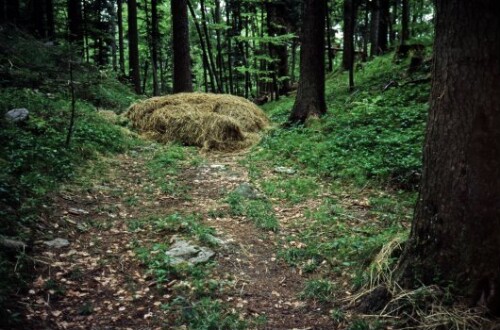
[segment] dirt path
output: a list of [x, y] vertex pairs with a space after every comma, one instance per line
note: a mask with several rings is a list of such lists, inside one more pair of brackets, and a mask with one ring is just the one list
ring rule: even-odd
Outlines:
[[[55, 199], [55, 210], [40, 222], [40, 232], [44, 234], [44, 239], [36, 243], [34, 248], [36, 280], [30, 284], [29, 294], [21, 301], [27, 312], [27, 324], [21, 328], [46, 329], [171, 329], [174, 321], [166, 306], [176, 300], [175, 285], [182, 281], [176, 280], [160, 283], [151, 275], [138, 254], [141, 247], [170, 242], [170, 234], [156, 230], [148, 220], [156, 216], [178, 213], [198, 213], [202, 215], [203, 225], [215, 228], [216, 236], [227, 242], [227, 247], [216, 249], [216, 262], [211, 276], [217, 279], [232, 279], [216, 298], [230, 310], [248, 320], [266, 320], [261, 322], [251, 322], [249, 327], [264, 329], [332, 329], [333, 325], [322, 306], [299, 300], [298, 295], [303, 288], [304, 278], [276, 256], [281, 234], [259, 229], [243, 216], [234, 217], [224, 214], [220, 216], [208, 216], [209, 210], [225, 208], [224, 197], [241, 183], [249, 181], [247, 168], [241, 164], [244, 154], [206, 155], [201, 165], [185, 163], [174, 177], [165, 177], [165, 183], [172, 181], [189, 189], [186, 196], [163, 192], [147, 172], [146, 163], [156, 151], [149, 147], [143, 147], [136, 150], [105, 161], [105, 166], [97, 166], [87, 175], [87, 181], [67, 187]], [[57, 248], [47, 246], [44, 242], [57, 237], [69, 240], [69, 246]], [[286, 222], [280, 224], [286, 231]], [[189, 329], [178, 324], [179, 329]]]

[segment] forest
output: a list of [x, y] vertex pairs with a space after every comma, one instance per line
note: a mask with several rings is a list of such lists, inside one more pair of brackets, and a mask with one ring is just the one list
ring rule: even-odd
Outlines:
[[0, 0], [0, 287], [0, 329], [298, 329], [380, 330], [384, 329], [473, 330], [500, 329], [500, 23], [500, 6], [491, 0]]

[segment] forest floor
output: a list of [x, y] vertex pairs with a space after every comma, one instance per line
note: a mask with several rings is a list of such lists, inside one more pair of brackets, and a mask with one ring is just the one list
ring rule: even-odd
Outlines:
[[[274, 199], [271, 216], [256, 205], [257, 215], [238, 211], [241, 200], [228, 199], [232, 191], [242, 183], [249, 182], [249, 164], [245, 164], [246, 154], [206, 154], [202, 156], [178, 147], [173, 151], [155, 144], [146, 144], [112, 158], [102, 158], [86, 169], [74, 183], [66, 185], [54, 198], [54, 207], [39, 225], [46, 238], [35, 243], [34, 254], [36, 278], [22, 304], [26, 307], [28, 323], [33, 328], [68, 329], [207, 329], [212, 327], [228, 329], [247, 328], [270, 329], [334, 329], [328, 305], [317, 299], [300, 300], [307, 276], [300, 268], [289, 266], [278, 254], [279, 250], [290, 245], [300, 250], [305, 243], [288, 239], [300, 230], [296, 225], [296, 220], [303, 220], [304, 203], [313, 204], [324, 198], [321, 194], [294, 204]], [[185, 265], [171, 266], [164, 253], [177, 236], [208, 244], [216, 251], [215, 259], [207, 264], [192, 266]], [[55, 238], [67, 239], [70, 245], [58, 248], [47, 246], [44, 242]], [[259, 171], [261, 180], [274, 175], [272, 168]], [[269, 223], [254, 224], [259, 216], [268, 217]]]

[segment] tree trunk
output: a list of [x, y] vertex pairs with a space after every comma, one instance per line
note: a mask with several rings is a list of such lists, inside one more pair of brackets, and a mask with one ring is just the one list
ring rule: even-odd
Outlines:
[[0, 24], [4, 24], [6, 21], [6, 15], [5, 0], [0, 0]]
[[370, 2], [371, 19], [370, 22], [370, 57], [376, 56], [380, 53], [379, 40], [380, 16], [379, 3], [378, 5], [379, 0], [374, 0]]
[[202, 59], [204, 74], [204, 79], [205, 89], [208, 90], [208, 80], [206, 74], [208, 70], [208, 75], [210, 79], [211, 92], [216, 92], [214, 73], [208, 59], [208, 55], [202, 31], [200, 25], [198, 21], [193, 7], [190, 1], [187, 1], [187, 4], [192, 17], [194, 22], [197, 33], [202, 51]]
[[15, 25], [18, 23], [19, 17], [19, 11], [20, 5], [19, 0], [7, 0], [6, 3], [6, 21], [10, 23]]
[[158, 54], [159, 34], [158, 15], [157, 4], [157, 0], [151, 0], [151, 13], [152, 35], [151, 43], [152, 57], [153, 83], [153, 95], [156, 96], [160, 95], [159, 83], [158, 76]]
[[296, 99], [291, 113], [288, 119], [289, 123], [304, 123], [309, 116], [320, 116], [326, 113], [325, 92], [325, 63], [324, 59], [325, 47], [325, 28], [326, 0], [304, 0], [304, 6], [302, 40], [300, 55], [300, 80]]
[[[222, 94], [224, 91], [224, 64], [222, 52], [221, 35], [220, 30], [218, 27], [216, 31], [217, 49], [217, 61], [218, 75]], [[215, 0], [214, 3], [215, 3], [215, 7], [214, 20], [216, 24], [220, 24], [221, 20], [220, 7], [220, 2], [219, 0]]]
[[343, 9], [344, 30], [343, 45], [343, 49], [342, 66], [344, 70], [349, 70], [353, 66], [354, 52], [354, 40], [355, 18], [355, 9], [354, 0], [344, 0]]
[[206, 14], [205, 9], [204, 0], [200, 0], [200, 7], [202, 20], [202, 24], [203, 30], [205, 37], [207, 49], [207, 55], [212, 74], [212, 78], [213, 78], [217, 87], [217, 91], [220, 93], [222, 90], [218, 77], [216, 73], [217, 72], [211, 44], [209, 32], [208, 30]]
[[328, 58], [328, 71], [331, 72], [333, 71], [333, 62], [335, 55], [333, 48], [331, 32], [331, 26], [330, 11], [328, 7], [328, 2], [327, 2], [326, 23], [327, 43], [328, 50], [327, 54]]
[[402, 8], [401, 29], [401, 40], [400, 38], [401, 45], [404, 45], [408, 40], [410, 35], [409, 30], [409, 21], [410, 17], [409, 4], [409, 0], [402, 0]]
[[45, 8], [43, 0], [38, 0], [33, 2], [32, 3], [32, 20], [34, 23], [34, 35], [38, 38], [45, 38], [46, 36], [45, 21], [45, 14], [44, 10]]
[[173, 43], [173, 67], [173, 92], [176, 93], [193, 91], [191, 69], [191, 61], [189, 41], [189, 31], [187, 11], [187, 0], [171, 0], [172, 27], [173, 35], [172, 41]]
[[80, 0], [68, 0], [68, 21], [69, 37], [69, 41], [73, 43], [82, 50], [83, 48], [83, 32], [82, 25], [82, 6]]
[[500, 59], [497, 54], [500, 47], [500, 8], [495, 0], [461, 1], [436, 0], [436, 36], [430, 111], [423, 160], [423, 176], [410, 237], [397, 269], [402, 284], [409, 286], [420, 283], [450, 285], [462, 296], [467, 297], [472, 304], [486, 304], [495, 315], [500, 315], [500, 115]]
[[137, 17], [137, 4], [136, 0], [128, 0], [128, 24], [129, 54], [129, 74], [136, 93], [141, 94], [140, 64], [139, 63], [138, 40]]
[[47, 32], [47, 36], [50, 40], [55, 38], [55, 28], [54, 11], [54, 7], [53, 0], [45, 0], [45, 6], [46, 20]]
[[124, 0], [117, 0], [117, 12], [118, 36], [119, 44], [118, 42], [119, 54], [119, 63], [120, 73], [125, 76], [125, 62], [124, 47], [123, 26], [123, 6], [122, 1]]
[[378, 0], [379, 4], [379, 17], [378, 40], [378, 48], [380, 53], [385, 53], [388, 48], [388, 33], [390, 20], [389, 7], [389, 0]]

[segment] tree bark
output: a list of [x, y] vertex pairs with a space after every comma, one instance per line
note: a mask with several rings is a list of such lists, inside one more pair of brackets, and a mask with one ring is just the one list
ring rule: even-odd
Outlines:
[[191, 69], [191, 62], [189, 40], [189, 32], [187, 10], [187, 0], [171, 0], [172, 26], [173, 36], [172, 40], [173, 44], [173, 92], [176, 93], [193, 91]]
[[129, 71], [130, 77], [136, 93], [140, 95], [141, 91], [140, 66], [139, 62], [138, 41], [137, 16], [137, 4], [136, 0], [128, 0], [128, 24], [129, 54]]
[[46, 18], [47, 36], [50, 40], [55, 38], [55, 28], [54, 11], [54, 7], [53, 0], [45, 0], [45, 10]]
[[124, 53], [123, 20], [123, 5], [122, 0], [117, 0], [117, 15], [118, 33], [118, 37], [119, 59], [119, 65], [120, 73], [125, 76], [125, 57]]
[[409, 21], [410, 17], [409, 4], [409, 0], [402, 0], [402, 8], [401, 29], [401, 37], [400, 41], [401, 45], [404, 45], [408, 40], [410, 35], [409, 30]]
[[379, 0], [374, 0], [370, 2], [371, 21], [370, 19], [370, 57], [377, 56], [380, 52], [379, 41], [380, 15], [379, 4]]
[[68, 21], [69, 37], [69, 41], [73, 43], [82, 50], [84, 41], [83, 38], [82, 6], [80, 0], [68, 0]]
[[500, 46], [500, 8], [495, 0], [461, 1], [436, 0], [436, 36], [430, 111], [424, 150], [422, 182], [410, 236], [397, 270], [401, 283], [410, 286], [420, 283], [450, 285], [473, 304], [484, 304], [496, 315], [500, 314], [500, 108], [500, 60], [498, 53]]
[[342, 66], [344, 70], [349, 70], [353, 66], [354, 52], [354, 35], [356, 11], [354, 0], [344, 0], [343, 7], [344, 32], [343, 43], [343, 49]]
[[34, 35], [38, 38], [45, 38], [46, 36], [45, 21], [45, 10], [44, 1], [42, 0], [39, 0], [32, 2], [32, 20], [34, 23]]
[[378, 41], [378, 48], [380, 53], [385, 53], [388, 48], [388, 33], [390, 21], [389, 6], [389, 0], [378, 0], [379, 4], [379, 15]]
[[10, 23], [15, 25], [18, 23], [19, 17], [19, 11], [20, 5], [19, 0], [7, 0], [6, 3], [6, 21]]
[[324, 59], [325, 47], [325, 30], [326, 0], [304, 0], [304, 6], [302, 40], [300, 55], [300, 81], [294, 106], [288, 120], [289, 123], [302, 123], [306, 121], [309, 116], [320, 116], [326, 113], [325, 93], [325, 63]]
[[151, 39], [152, 47], [152, 58], [153, 80], [153, 95], [156, 96], [160, 95], [160, 92], [158, 76], [158, 53], [159, 35], [158, 12], [157, 4], [157, 0], [151, 0], [151, 14], [152, 34]]

